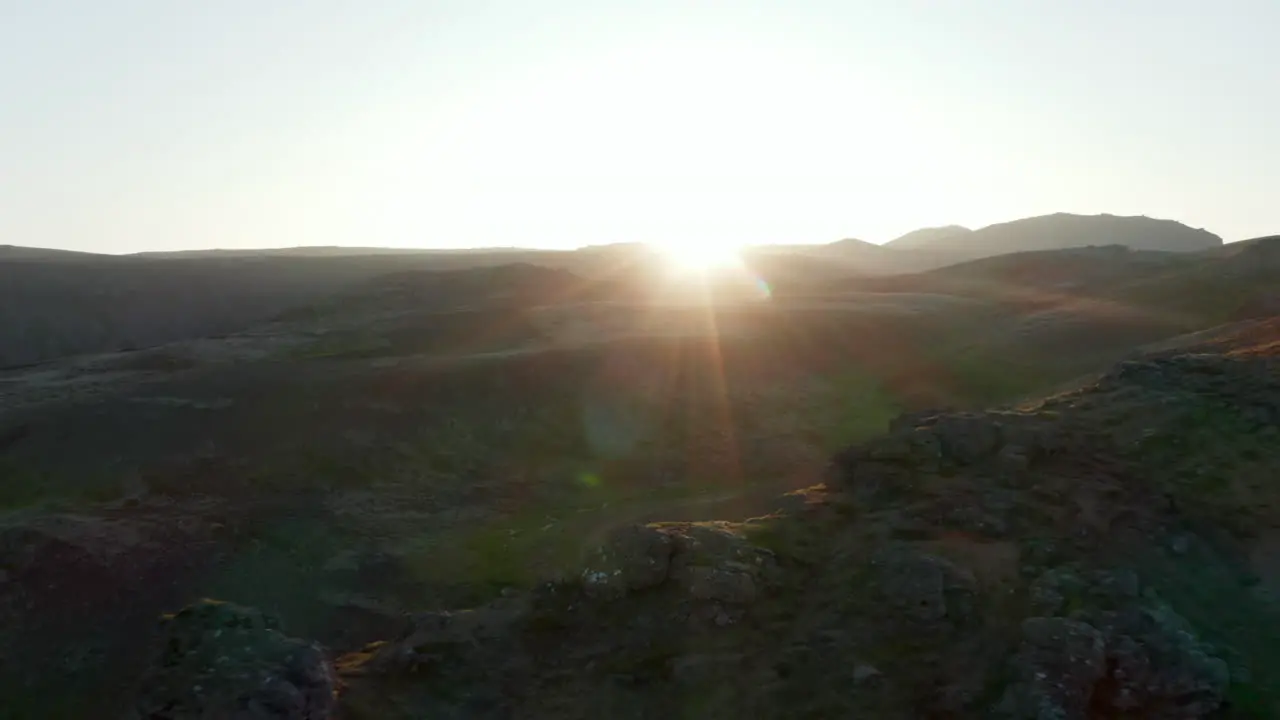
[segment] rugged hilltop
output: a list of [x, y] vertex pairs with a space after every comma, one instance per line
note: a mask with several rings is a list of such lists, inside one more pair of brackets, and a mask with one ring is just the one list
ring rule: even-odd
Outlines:
[[743, 523], [664, 523], [622, 527], [603, 539], [577, 571], [474, 609], [413, 615], [398, 634], [328, 664], [313, 645], [287, 639], [256, 611], [217, 604], [193, 608], [168, 621], [169, 640], [142, 695], [140, 713], [149, 718], [228, 717], [352, 718], [483, 717], [1265, 718], [1280, 714], [1280, 493], [1273, 487], [1280, 460], [1280, 317], [1241, 323], [1173, 342], [1114, 367], [1081, 387], [1033, 403], [983, 412], [916, 412], [898, 417], [886, 434], [841, 452], [832, 460], [825, 483], [781, 498], [775, 512]]

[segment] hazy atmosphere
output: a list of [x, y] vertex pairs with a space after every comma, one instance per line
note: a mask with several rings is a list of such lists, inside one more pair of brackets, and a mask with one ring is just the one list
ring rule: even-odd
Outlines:
[[1280, 204], [1280, 0], [1205, 2], [550, 0], [0, 0], [0, 611], [0, 720], [584, 720], [792, 720], [1274, 720], [1280, 717]]
[[1274, 188], [1280, 185], [1276, 29], [1280, 6], [1270, 0], [1078, 2], [672, 2], [418, 0], [173, 3], [162, 0], [9, 2], [0, 3], [0, 98], [0, 239], [7, 243], [103, 252], [331, 244], [418, 247], [509, 245], [556, 247], [653, 239], [723, 243], [824, 242], [850, 236], [880, 243], [918, 227], [955, 223], [973, 227], [1056, 211], [1164, 216], [1236, 241], [1275, 230]]

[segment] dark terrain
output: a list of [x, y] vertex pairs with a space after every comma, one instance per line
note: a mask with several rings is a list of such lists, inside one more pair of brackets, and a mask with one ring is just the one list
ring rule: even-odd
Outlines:
[[[39, 362], [76, 354], [125, 350], [243, 330], [288, 309], [317, 302], [391, 272], [417, 270], [447, 271], [529, 263], [568, 271], [591, 281], [654, 275], [654, 257], [641, 246], [617, 243], [564, 252], [512, 248], [414, 251], [371, 248], [300, 248], [248, 251], [201, 251], [111, 256], [0, 245], [0, 367]], [[1170, 251], [1198, 251], [1222, 245], [1221, 238], [1170, 221], [1109, 216], [1078, 216], [1059, 214], [993, 226], [958, 237], [945, 234], [935, 242], [911, 242], [908, 237], [883, 246], [848, 239], [824, 245], [767, 246], [747, 250], [747, 259], [775, 289], [808, 288], [815, 283], [855, 275], [924, 271], [964, 260], [1023, 250], [1111, 244]]]
[[[2, 291], [45, 301], [2, 304], [6, 336], [49, 340], [0, 344], [14, 363], [0, 378], [0, 716], [189, 718], [606, 717], [1276, 717], [1280, 701], [1277, 625], [1280, 555], [1270, 482], [1279, 468], [1280, 240], [1269, 238], [1191, 252], [1177, 232], [1168, 251], [1103, 233], [1052, 240], [1071, 249], [1006, 254], [938, 268], [914, 255], [893, 273], [830, 255], [905, 252], [857, 243], [747, 252], [750, 274], [699, 280], [673, 274], [638, 247], [603, 247], [570, 254], [517, 252], [342, 256], [334, 251], [253, 257], [13, 259]], [[133, 322], [142, 334], [122, 347], [114, 333]], [[157, 617], [190, 606], [157, 629]]]
[[1280, 659], [1275, 470], [1280, 438], [1280, 318], [1236, 325], [1118, 365], [1077, 390], [998, 411], [906, 414], [893, 421], [888, 434], [837, 453], [823, 483], [780, 499], [775, 512], [740, 523], [668, 523], [620, 528], [589, 554], [580, 573], [469, 611], [415, 615], [400, 636], [339, 659], [338, 670], [349, 684], [341, 702], [353, 717], [888, 717], [1139, 718], [1274, 717], [1280, 709], [1276, 664]]

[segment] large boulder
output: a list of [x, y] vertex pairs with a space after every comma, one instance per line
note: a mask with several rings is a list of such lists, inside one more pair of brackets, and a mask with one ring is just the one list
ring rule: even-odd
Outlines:
[[1089, 570], [1063, 566], [1048, 570], [1030, 584], [1029, 594], [1033, 612], [1047, 616], [1066, 615], [1083, 608], [1111, 610], [1132, 606], [1140, 600], [1139, 578], [1135, 572], [1127, 569], [1107, 570]]
[[1001, 709], [1006, 716], [1039, 720], [1083, 720], [1087, 718], [1095, 687], [1106, 673], [1105, 641], [1101, 631], [1086, 623], [1064, 618], [1037, 617], [1026, 620], [1022, 626], [1023, 643], [1015, 661], [1015, 669], [1019, 680], [1007, 693]]
[[188, 607], [164, 620], [165, 637], [162, 649], [144, 678], [136, 708], [137, 717], [152, 720], [325, 720], [336, 717], [338, 680], [321, 646], [285, 636], [275, 619], [255, 609], [207, 600]]
[[590, 556], [581, 574], [582, 585], [588, 597], [605, 600], [620, 598], [628, 594], [662, 586], [676, 588], [685, 598], [742, 605], [752, 601], [775, 567], [773, 553], [749, 542], [732, 523], [705, 523], [678, 523], [624, 527], [613, 532]]
[[581, 574], [583, 585], [589, 595], [602, 598], [614, 598], [661, 584], [667, 579], [675, 544], [670, 535], [650, 526], [626, 526], [615, 531], [590, 555]]
[[1023, 646], [1015, 661], [1020, 679], [1007, 694], [1004, 708], [1016, 717], [1087, 718], [1086, 709], [1110, 717], [1136, 717], [1177, 720], [1205, 717], [1220, 708], [1230, 683], [1229, 665], [1198, 639], [1186, 620], [1141, 588], [1136, 573], [1130, 570], [1085, 569], [1062, 567], [1044, 573], [1029, 586], [1032, 610], [1046, 615], [1023, 622]]
[[405, 672], [434, 672], [442, 670], [455, 671], [476, 658], [480, 651], [485, 651], [512, 639], [530, 613], [527, 599], [516, 596], [497, 600], [480, 608], [451, 612], [422, 612], [408, 617], [407, 625], [397, 638], [388, 642], [376, 643], [345, 659], [342, 672], [354, 674], [395, 674]]
[[967, 570], [946, 559], [904, 547], [891, 547], [879, 553], [873, 559], [874, 577], [884, 601], [892, 607], [895, 615], [919, 624], [934, 624], [938, 623], [961, 624], [972, 617], [978, 591], [976, 578]]
[[1137, 713], [1156, 720], [1188, 720], [1208, 716], [1221, 706], [1230, 683], [1230, 672], [1227, 662], [1216, 656], [1212, 648], [1200, 642], [1184, 619], [1167, 606], [1157, 604], [1139, 608], [1104, 613], [1095, 621], [1106, 636], [1110, 683], [1105, 693], [1096, 698], [1098, 705], [1109, 708], [1118, 714]]
[[971, 464], [985, 459], [995, 454], [1000, 448], [1002, 441], [1001, 423], [989, 416], [982, 414], [954, 414], [938, 417], [932, 428], [940, 443], [942, 454], [947, 458], [961, 464]]

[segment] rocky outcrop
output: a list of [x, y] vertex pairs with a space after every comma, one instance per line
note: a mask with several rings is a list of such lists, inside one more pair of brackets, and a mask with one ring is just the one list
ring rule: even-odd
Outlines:
[[546, 679], [548, 657], [561, 670], [608, 682], [644, 683], [672, 681], [684, 687], [718, 675], [743, 657], [742, 653], [702, 653], [695, 648], [713, 645], [744, 622], [763, 593], [779, 580], [775, 554], [746, 540], [740, 526], [727, 523], [674, 523], [619, 528], [589, 552], [582, 571], [576, 576], [540, 585], [527, 594], [511, 594], [482, 607], [458, 612], [432, 612], [412, 616], [403, 634], [391, 641], [372, 645], [339, 661], [340, 672], [358, 686], [409, 675], [431, 690], [416, 708], [432, 716], [494, 717], [514, 712]]
[[627, 527], [616, 531], [589, 556], [579, 580], [586, 596], [597, 601], [617, 600], [640, 591], [661, 591], [681, 605], [688, 605], [722, 625], [732, 623], [769, 583], [776, 580], [776, 561], [771, 552], [753, 545], [742, 536], [738, 526], [727, 523], [679, 523]]
[[1086, 623], [1062, 618], [1031, 618], [1022, 623], [1023, 645], [1014, 663], [1021, 681], [1010, 691], [1002, 711], [1013, 717], [1041, 720], [1064, 720], [1088, 717], [1093, 690], [1106, 672], [1104, 638], [1096, 629]]
[[107, 517], [76, 513], [38, 514], [20, 511], [7, 513], [0, 527], [0, 695], [6, 696], [5, 709], [17, 717], [51, 717], [41, 704], [27, 711], [26, 699], [34, 695], [51, 698], [66, 717], [92, 717], [104, 707], [112, 708], [114, 716], [132, 701], [132, 684], [148, 661], [148, 644], [158, 615], [186, 601], [181, 588], [189, 577], [204, 572], [209, 559], [208, 528], [197, 522], [178, 523], [153, 521], [151, 517]]
[[609, 541], [598, 547], [582, 572], [582, 579], [589, 595], [602, 598], [620, 597], [628, 592], [646, 589], [660, 584], [666, 580], [670, 572], [671, 560], [676, 548], [671, 535], [652, 527], [630, 526], [615, 533]]
[[1048, 572], [1031, 584], [1032, 608], [1047, 615], [1027, 619], [1022, 626], [1022, 646], [1013, 663], [1018, 680], [1007, 692], [1001, 710], [1015, 717], [1085, 718], [1133, 715], [1171, 720], [1206, 717], [1223, 706], [1230, 683], [1230, 670], [1215, 648], [1200, 641], [1187, 621], [1150, 593], [1141, 592], [1137, 575], [1131, 570], [1080, 572], [1066, 567]]
[[975, 600], [977, 596], [977, 582], [972, 573], [943, 558], [895, 547], [880, 552], [871, 562], [875, 570], [874, 576], [884, 600], [893, 610], [892, 615], [914, 623], [929, 624], [945, 622], [962, 623], [973, 617]]
[[[1079, 389], [1017, 410], [919, 413], [899, 418], [884, 436], [838, 454], [825, 485], [782, 498], [777, 513], [743, 523], [669, 523], [618, 528], [586, 552], [579, 572], [470, 610], [414, 614], [399, 635], [337, 661], [349, 688], [342, 699], [356, 717], [768, 717], [1003, 718], [1047, 720], [1129, 717], [1172, 719], [1275, 716], [1280, 701], [1274, 639], [1280, 607], [1251, 574], [1247, 546], [1280, 505], [1272, 486], [1280, 445], [1272, 441], [1280, 395], [1273, 352], [1236, 348], [1230, 352], [1141, 357]], [[178, 652], [163, 695], [193, 702], [179, 687], [210, 687], [202, 663]], [[291, 677], [273, 640], [248, 663], [265, 677]], [[238, 685], [223, 682], [217, 697], [243, 696]]]
[[[841, 453], [832, 465], [832, 482], [847, 487], [867, 510], [881, 514], [899, 536], [926, 538], [957, 531], [1018, 542], [1027, 603], [1010, 663], [1012, 680], [995, 709], [1007, 717], [1046, 718], [1128, 717], [1179, 718], [1208, 717], [1230, 707], [1232, 687], [1264, 695], [1239, 648], [1264, 665], [1267, 651], [1239, 624], [1202, 609], [1200, 593], [1232, 598], [1227, 586], [1191, 591], [1187, 577], [1204, 577], [1228, 583], [1232, 571], [1197, 567], [1201, 562], [1222, 562], [1274, 517], [1265, 478], [1273, 475], [1280, 442], [1280, 388], [1275, 342], [1253, 333], [1203, 345], [1204, 352], [1172, 351], [1124, 362], [1092, 384], [1016, 412], [918, 413], [895, 420], [887, 435]], [[898, 591], [898, 599], [916, 598], [916, 616], [938, 619], [942, 607], [937, 580], [921, 574]], [[1189, 523], [1217, 528], [1217, 554], [1188, 550], [1196, 542], [1179, 529]], [[1265, 626], [1280, 612], [1273, 604], [1230, 600]], [[1183, 603], [1196, 612], [1199, 626], [1178, 612]], [[1203, 641], [1201, 627], [1211, 630], [1219, 642]], [[908, 606], [898, 603], [897, 615], [910, 618]]]
[[276, 620], [256, 610], [206, 600], [165, 619], [164, 647], [144, 678], [137, 708], [138, 717], [150, 720], [328, 720], [336, 717], [338, 681], [322, 647], [282, 635]]

